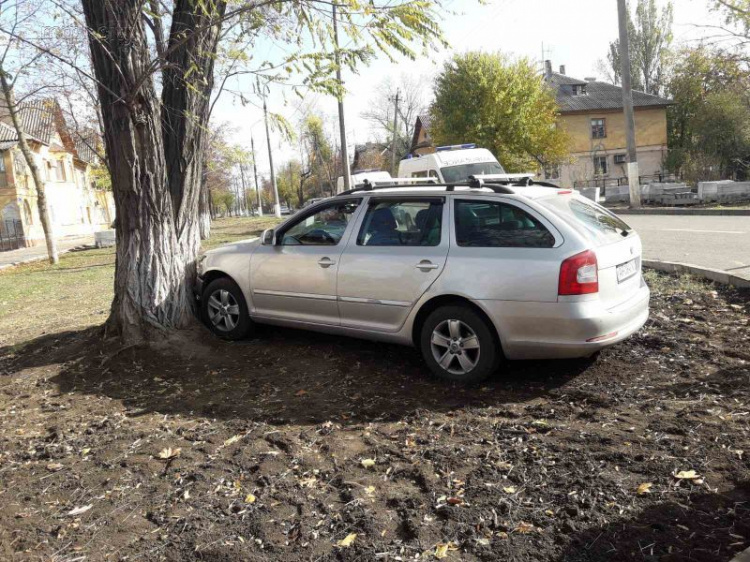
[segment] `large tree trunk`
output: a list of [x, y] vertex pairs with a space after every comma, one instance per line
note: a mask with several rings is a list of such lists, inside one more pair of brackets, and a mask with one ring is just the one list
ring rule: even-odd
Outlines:
[[6, 74], [0, 61], [0, 85], [3, 93], [3, 97], [17, 135], [18, 143], [27, 165], [29, 167], [36, 190], [38, 210], [45, 238], [49, 261], [53, 264], [57, 264], [59, 260], [57, 249], [46, 200], [45, 186], [32, 152], [27, 142], [26, 133], [20, 125], [14, 93], [12, 87], [8, 82]]
[[153, 73], [142, 15], [143, 0], [82, 0], [89, 36], [91, 55], [98, 86], [104, 124], [104, 137], [110, 165], [117, 216], [116, 224], [117, 240], [114, 299], [107, 325], [108, 333], [119, 335], [125, 344], [148, 341], [156, 331], [184, 327], [192, 321], [192, 285], [195, 274], [195, 259], [200, 246], [198, 211], [203, 132], [207, 123], [207, 103], [213, 84], [213, 63], [220, 26], [210, 23], [223, 16], [226, 6], [223, 0], [209, 0], [200, 3], [189, 0], [175, 0], [163, 79], [162, 101], [158, 99], [153, 81]]

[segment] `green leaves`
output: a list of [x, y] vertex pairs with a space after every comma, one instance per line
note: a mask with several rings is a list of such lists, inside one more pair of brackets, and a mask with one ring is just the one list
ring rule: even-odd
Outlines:
[[561, 162], [567, 155], [567, 134], [556, 126], [557, 108], [552, 92], [548, 89], [534, 64], [527, 59], [512, 60], [499, 53], [492, 54], [472, 52], [456, 56], [446, 64], [436, 81], [434, 102], [431, 111], [433, 122], [431, 131], [435, 144], [456, 144], [473, 142], [492, 151], [509, 172], [535, 171], [539, 166]]

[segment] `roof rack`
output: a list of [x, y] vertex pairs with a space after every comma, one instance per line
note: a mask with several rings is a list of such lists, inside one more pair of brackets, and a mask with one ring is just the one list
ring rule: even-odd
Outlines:
[[470, 176], [468, 181], [447, 183], [439, 182], [431, 178], [394, 178], [379, 180], [364, 180], [361, 185], [349, 190], [337, 194], [338, 197], [355, 193], [388, 189], [413, 187], [426, 188], [443, 188], [447, 191], [453, 191], [457, 187], [464, 187], [473, 190], [487, 189], [500, 194], [517, 194], [511, 187], [526, 187], [531, 185], [561, 189], [558, 185], [547, 182], [533, 180], [534, 174], [526, 173], [522, 174], [508, 174], [476, 175]]

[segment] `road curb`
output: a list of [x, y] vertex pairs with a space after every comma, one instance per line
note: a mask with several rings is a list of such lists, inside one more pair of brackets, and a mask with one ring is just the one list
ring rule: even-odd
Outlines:
[[739, 288], [750, 289], [750, 280], [727, 272], [722, 270], [706, 268], [691, 264], [653, 260], [642, 260], [643, 266], [661, 271], [672, 273], [687, 273], [713, 281]]
[[700, 216], [750, 216], [750, 209], [681, 209], [663, 208], [645, 209], [611, 208], [607, 207], [607, 209], [616, 214], [621, 215], [667, 215]]

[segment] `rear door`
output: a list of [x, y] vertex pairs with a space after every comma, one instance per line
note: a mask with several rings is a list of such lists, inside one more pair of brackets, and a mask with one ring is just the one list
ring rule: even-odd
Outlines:
[[447, 224], [448, 210], [444, 197], [371, 197], [341, 258], [337, 287], [341, 324], [348, 327], [382, 331], [398, 331], [415, 303], [438, 277], [444, 269], [449, 247], [449, 240]]
[[538, 201], [543, 205], [550, 209], [588, 240], [597, 256], [599, 285], [599, 297], [607, 308], [612, 308], [632, 298], [642, 284], [641, 267], [642, 249], [640, 237], [621, 219], [606, 209], [587, 199], [577, 195], [561, 196], [547, 197]]
[[489, 196], [472, 195], [467, 197], [454, 195], [454, 239], [451, 246], [446, 283], [452, 287], [470, 287], [472, 299], [487, 300], [537, 302], [557, 302], [559, 265], [562, 259], [561, 248], [562, 238], [550, 222], [521, 201]]

